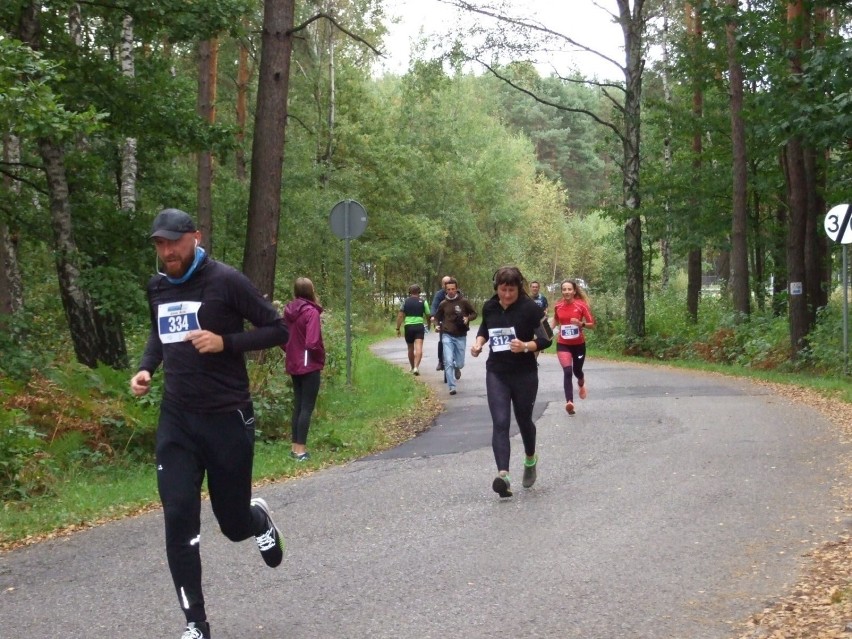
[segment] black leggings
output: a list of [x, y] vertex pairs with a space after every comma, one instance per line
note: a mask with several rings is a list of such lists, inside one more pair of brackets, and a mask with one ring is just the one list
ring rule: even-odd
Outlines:
[[488, 404], [493, 423], [492, 446], [498, 471], [508, 471], [510, 459], [510, 434], [511, 411], [512, 407], [518, 424], [526, 455], [532, 458], [536, 449], [536, 427], [532, 418], [539, 383], [537, 370], [528, 371], [501, 373], [486, 371], [486, 385]]
[[584, 374], [582, 370], [585, 361], [586, 349], [586, 344], [584, 343], [571, 345], [561, 344], [557, 344], [557, 354], [558, 360], [563, 368], [563, 387], [566, 401], [573, 401], [573, 379], [572, 375], [576, 377], [578, 381], [578, 386], [584, 386]]
[[291, 375], [294, 394], [294, 404], [291, 425], [291, 433], [292, 443], [303, 445], [307, 443], [308, 432], [313, 411], [315, 407], [320, 385], [321, 371], [317, 370], [303, 375]]
[[157, 436], [156, 456], [158, 487], [164, 513], [166, 547], [168, 562], [180, 604], [188, 622], [206, 621], [201, 582], [200, 535], [201, 487], [206, 472], [211, 505], [222, 533], [232, 541], [241, 541], [261, 533], [266, 529], [266, 519], [250, 507], [254, 436], [254, 418], [251, 404], [241, 410], [225, 413], [190, 413], [170, 402], [162, 401]]

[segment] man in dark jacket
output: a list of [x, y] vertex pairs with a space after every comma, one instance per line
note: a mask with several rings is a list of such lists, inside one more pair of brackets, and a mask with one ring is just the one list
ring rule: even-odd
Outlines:
[[[164, 270], [149, 281], [147, 290], [151, 319], [149, 338], [137, 372], [129, 382], [135, 396], [148, 394], [153, 374], [162, 363], [165, 379], [157, 434], [156, 457], [158, 486], [164, 513], [167, 558], [173, 581], [187, 624], [183, 637], [202, 639], [210, 637], [201, 582], [200, 536], [201, 488], [206, 472], [210, 501], [221, 530], [232, 542], [254, 537], [265, 563], [273, 568], [283, 561], [284, 540], [264, 499], [251, 497], [255, 422], [244, 353], [285, 343], [289, 335], [277, 311], [240, 271], [209, 258], [199, 243], [201, 236], [189, 215], [177, 209], [165, 209], [155, 216], [151, 236]], [[245, 320], [255, 325], [255, 330], [243, 331]]]
[[443, 346], [440, 336], [440, 328], [435, 319], [434, 315], [446, 295], [446, 286], [452, 276], [447, 275], [442, 278], [441, 283], [441, 287], [435, 294], [430, 307], [432, 315], [430, 318], [430, 323], [433, 323], [438, 334], [438, 345], [437, 349], [438, 357], [437, 371], [444, 371]]
[[466, 345], [466, 338], [469, 327], [469, 322], [477, 317], [477, 313], [469, 301], [460, 294], [456, 280], [451, 278], [445, 287], [446, 295], [435, 314], [435, 322], [440, 326], [441, 338], [443, 345], [445, 378], [449, 388], [450, 395], [456, 395], [456, 382], [461, 376], [461, 370], [464, 366]]

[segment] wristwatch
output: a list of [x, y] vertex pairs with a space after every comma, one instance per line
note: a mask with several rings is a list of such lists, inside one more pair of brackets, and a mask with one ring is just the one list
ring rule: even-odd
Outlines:
[[524, 353], [528, 353], [529, 351], [528, 344], [526, 341], [524, 344]]

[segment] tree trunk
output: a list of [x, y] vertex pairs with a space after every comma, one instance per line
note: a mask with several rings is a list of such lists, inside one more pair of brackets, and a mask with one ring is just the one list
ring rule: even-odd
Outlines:
[[804, 345], [804, 340], [809, 328], [809, 316], [807, 306], [807, 297], [804, 291], [806, 277], [805, 254], [807, 207], [805, 169], [801, 142], [797, 137], [788, 142], [784, 150], [789, 212], [787, 229], [786, 254], [789, 299], [788, 312], [792, 356], [794, 360]]
[[[787, 299], [788, 279], [786, 271], [786, 241], [781, 232], [772, 236], [771, 248], [773, 256], [773, 262], [779, 267], [784, 264], [785, 269], [776, 268], [775, 275], [773, 279], [773, 290], [772, 306], [774, 316], [780, 316], [787, 312]], [[788, 222], [787, 208], [780, 203], [775, 210], [775, 218], [777, 227], [786, 233]], [[781, 161], [783, 170], [784, 161], [782, 156]]]
[[329, 52], [329, 102], [328, 107], [326, 141], [322, 162], [324, 166], [321, 177], [321, 184], [326, 187], [330, 179], [331, 162], [334, 150], [334, 139], [336, 123], [336, 77], [335, 56], [333, 30], [329, 29], [329, 36], [328, 40]]
[[702, 253], [701, 249], [694, 249], [688, 253], [687, 264], [687, 313], [689, 318], [693, 323], [697, 323], [702, 284]]
[[[124, 141], [121, 151], [120, 207], [122, 211], [130, 213], [135, 212], [136, 208], [137, 147], [137, 138], [127, 137]], [[123, 20], [120, 59], [122, 74], [126, 77], [131, 78], [135, 77], [135, 65], [133, 45], [134, 37], [134, 28], [132, 16], [126, 14]]]
[[[828, 304], [830, 293], [831, 267], [831, 244], [827, 236], [820, 232], [821, 222], [828, 208], [823, 195], [826, 191], [827, 181], [828, 151], [824, 149], [808, 148], [805, 151], [805, 168], [808, 187], [808, 214], [805, 262], [807, 277], [808, 304], [811, 325], [815, 325], [817, 311]], [[830, 11], [824, 7], [814, 7], [812, 28], [808, 41], [810, 46], [822, 49], [825, 45], [825, 37], [828, 26]]]
[[[126, 368], [128, 364], [126, 348], [120, 323], [107, 324], [99, 315], [91, 297], [82, 285], [79, 265], [82, 261], [74, 237], [68, 182], [64, 162], [64, 153], [61, 146], [54, 140], [43, 138], [38, 140], [39, 153], [42, 159], [50, 201], [50, 207], [54, 240], [53, 245], [60, 294], [76, 356], [79, 362], [90, 367], [96, 367], [99, 360], [115, 368]], [[21, 40], [26, 43], [35, 51], [40, 51], [40, 2], [31, 2], [22, 13], [20, 27]], [[77, 20], [74, 16], [74, 11], [79, 9], [74, 5], [69, 21], [73, 33]]]
[[[15, 313], [23, 307], [23, 287], [21, 273], [18, 260], [17, 241], [17, 233], [13, 221], [4, 216], [0, 218], [0, 316]], [[20, 160], [20, 142], [16, 136], [6, 135], [3, 146], [3, 159], [10, 167], [18, 164]], [[12, 193], [20, 194], [20, 183], [15, 181], [8, 175], [4, 173], [3, 180], [4, 187]], [[0, 318], [0, 328], [3, 322]]]
[[[702, 286], [703, 266], [701, 245], [692, 247], [688, 254], [687, 271], [687, 298], [686, 303], [688, 319], [697, 324]], [[701, 173], [703, 153], [703, 137], [700, 123], [703, 117], [703, 96], [702, 82], [699, 77], [693, 80], [692, 112], [694, 120], [694, 129], [692, 141], [692, 164], [693, 174], [697, 180]], [[684, 15], [686, 23], [686, 30], [690, 40], [691, 47], [697, 52], [701, 44], [703, 36], [703, 28], [700, 14], [689, 1], [684, 4]], [[700, 202], [693, 200], [692, 205], [692, 210], [698, 210]]]
[[243, 183], [247, 177], [246, 163], [244, 146], [247, 120], [247, 103], [248, 87], [250, 75], [248, 46], [241, 39], [239, 45], [237, 78], [236, 83], [237, 95], [236, 104], [237, 146], [235, 155], [236, 159], [236, 178]]
[[[217, 76], [218, 40], [214, 38], [199, 43], [198, 52], [198, 79], [197, 112], [211, 126], [215, 121], [215, 106], [217, 85], [216, 80]], [[207, 149], [197, 153], [197, 214], [198, 226], [202, 237], [201, 242], [209, 253], [213, 253], [213, 223], [212, 200], [213, 165], [212, 153]]]
[[[789, 211], [787, 233], [787, 268], [789, 300], [788, 307], [792, 358], [796, 359], [800, 351], [805, 345], [804, 341], [809, 329], [808, 297], [806, 288], [807, 284], [807, 272], [805, 262], [808, 212], [807, 205], [808, 193], [803, 146], [800, 137], [795, 136], [787, 142], [784, 151], [784, 157]], [[795, 36], [791, 47], [793, 54], [790, 59], [791, 73], [794, 77], [802, 75], [801, 51], [803, 44], [802, 21], [804, 17], [804, 7], [803, 0], [789, 0], [787, 10], [788, 25]], [[792, 82], [792, 86], [799, 86], [799, 82]]]
[[[730, 86], [731, 131], [733, 155], [733, 193], [731, 255], [731, 275], [730, 284], [733, 301], [733, 307], [741, 319], [750, 315], [750, 296], [748, 266], [747, 215], [747, 166], [745, 128], [742, 115], [744, 92], [743, 70], [739, 60], [737, 40], [738, 26], [733, 17], [726, 25], [727, 46]], [[737, 16], [738, 0], [727, 0], [732, 16]]]
[[128, 361], [120, 326], [105, 326], [89, 294], [82, 286], [79, 265], [81, 257], [74, 238], [68, 184], [64, 164], [64, 154], [60, 146], [51, 140], [40, 139], [39, 150], [42, 158], [50, 196], [50, 206], [54, 239], [55, 262], [58, 276], [60, 293], [76, 356], [80, 363], [93, 368], [98, 365], [99, 360], [115, 368], [127, 368]]
[[[663, 27], [662, 80], [665, 105], [670, 108], [673, 102], [670, 75], [670, 37], [669, 18], [671, 10], [670, 0], [666, 0], [663, 4]], [[668, 289], [670, 277], [671, 263], [671, 245], [668, 239], [672, 236], [670, 202], [667, 195], [664, 204], [666, 230], [664, 238], [660, 240], [660, 249], [662, 262], [661, 287], [664, 290]], [[673, 163], [671, 146], [673, 135], [673, 125], [671, 116], [666, 117], [666, 130], [664, 142], [664, 169], [667, 174], [671, 173]]]
[[260, 69], [252, 155], [249, 206], [243, 266], [243, 270], [262, 293], [272, 298], [274, 291], [274, 279], [276, 267], [281, 198], [281, 182], [283, 167], [290, 61], [292, 49], [292, 29], [294, 25], [294, 0], [264, 0], [264, 13]]
[[640, 178], [640, 127], [642, 78], [644, 62], [642, 41], [644, 29], [643, 0], [634, 0], [632, 15], [629, 0], [617, 0], [620, 14], [619, 20], [624, 37], [626, 58], [625, 75], [624, 129], [623, 148], [623, 203], [628, 219], [624, 229], [626, 268], [626, 287], [625, 292], [627, 327], [627, 342], [634, 342], [645, 336], [645, 308], [643, 270], [643, 256], [641, 219], [639, 213], [641, 205]]

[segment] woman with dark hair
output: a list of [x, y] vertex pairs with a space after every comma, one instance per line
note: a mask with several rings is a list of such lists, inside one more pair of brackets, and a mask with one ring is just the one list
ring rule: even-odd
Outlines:
[[561, 284], [562, 299], [554, 305], [554, 311], [550, 324], [557, 336], [557, 356], [560, 364], [563, 368], [563, 384], [566, 401], [565, 409], [570, 416], [575, 414], [573, 391], [573, 376], [577, 378], [580, 399], [586, 399], [587, 391], [583, 370], [586, 354], [586, 347], [583, 329], [594, 327], [594, 319], [590, 311], [588, 295], [576, 280], [566, 279]]
[[294, 299], [284, 308], [284, 320], [290, 332], [290, 338], [283, 347], [286, 358], [286, 370], [292, 380], [294, 399], [291, 427], [292, 434], [290, 457], [299, 462], [310, 460], [310, 456], [306, 449], [307, 436], [313, 411], [315, 407], [320, 385], [321, 372], [325, 362], [325, 350], [322, 336], [320, 316], [323, 311], [311, 280], [303, 277], [295, 279], [293, 291]]
[[473, 357], [478, 357], [487, 342], [490, 348], [486, 366], [486, 387], [488, 403], [493, 425], [492, 444], [498, 474], [492, 483], [492, 489], [502, 498], [513, 496], [509, 473], [510, 451], [510, 425], [512, 408], [519, 427], [525, 452], [523, 480], [522, 485], [527, 489], [534, 484], [537, 476], [536, 427], [532, 417], [538, 386], [538, 370], [535, 353], [550, 346], [551, 341], [544, 331], [537, 331], [542, 325], [542, 311], [525, 290], [523, 276], [516, 267], [502, 267], [493, 275], [495, 295], [484, 303], [480, 327], [470, 352]]

